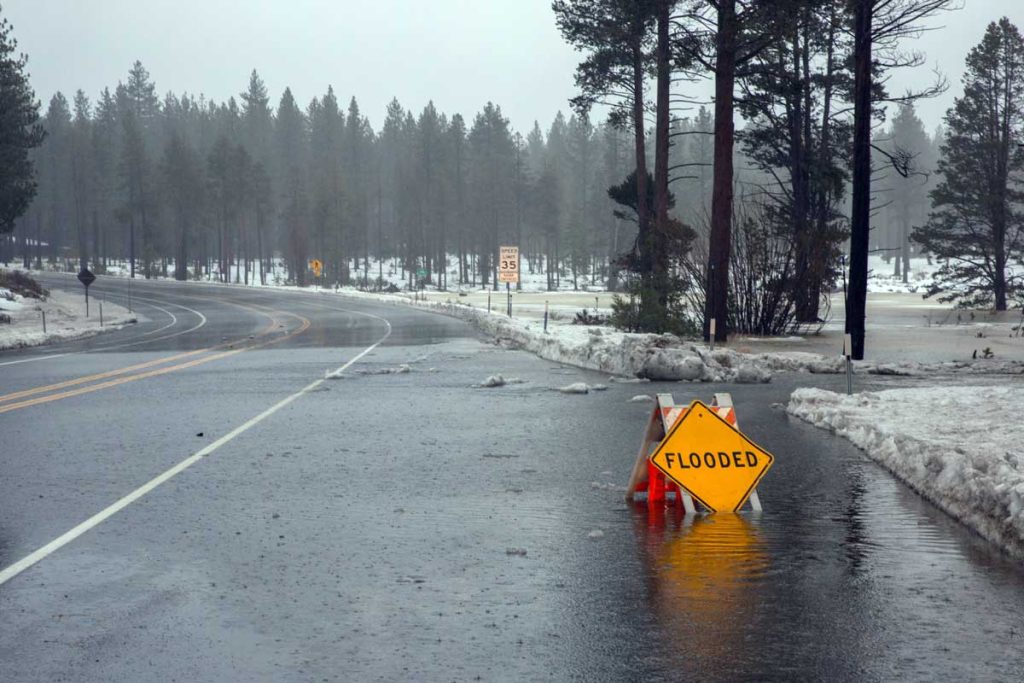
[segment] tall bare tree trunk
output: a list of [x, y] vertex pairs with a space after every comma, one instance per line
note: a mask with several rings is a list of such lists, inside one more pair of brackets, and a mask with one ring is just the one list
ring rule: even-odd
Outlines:
[[653, 228], [650, 232], [649, 249], [651, 253], [653, 284], [657, 295], [658, 319], [667, 322], [667, 313], [669, 294], [668, 272], [669, 260], [667, 235], [669, 219], [668, 213], [670, 100], [671, 69], [669, 36], [670, 8], [675, 0], [659, 0], [657, 8], [657, 70], [654, 185], [655, 213]]
[[849, 289], [846, 306], [846, 332], [851, 335], [851, 356], [856, 360], [864, 359], [868, 257], [870, 234], [870, 186], [871, 164], [870, 135], [871, 102], [872, 0], [856, 0], [854, 30], [854, 124], [850, 261]]
[[737, 31], [735, 0], [719, 0], [716, 42], [714, 146], [713, 185], [709, 253], [708, 291], [705, 319], [704, 340], [710, 340], [710, 319], [716, 320], [715, 341], [725, 342], [727, 338], [728, 292], [728, 268], [731, 249], [731, 230], [733, 195], [734, 95]]
[[637, 269], [640, 273], [643, 286], [641, 292], [641, 310], [650, 310], [646, 300], [650, 295], [650, 276], [652, 268], [649, 246], [650, 219], [648, 214], [647, 195], [648, 197], [645, 136], [644, 101], [644, 59], [641, 42], [643, 28], [638, 26], [632, 51], [633, 61], [633, 114], [636, 173], [638, 228], [637, 245], [638, 249], [637, 260]]

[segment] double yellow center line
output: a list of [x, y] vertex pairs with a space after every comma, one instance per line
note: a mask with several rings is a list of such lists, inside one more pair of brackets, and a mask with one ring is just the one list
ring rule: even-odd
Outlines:
[[[303, 333], [312, 325], [309, 319], [290, 312], [284, 312], [302, 322], [299, 327], [285, 335], [257, 343], [187, 360], [183, 360], [227, 346], [231, 346], [238, 342], [226, 342], [216, 346], [195, 350], [118, 369], [15, 392], [0, 396], [0, 414], [114, 387], [127, 383], [186, 369], [235, 355], [245, 351], [278, 343]], [[257, 334], [264, 337], [280, 324], [272, 318], [270, 324]], [[182, 360], [185, 361], [162, 367], [155, 367]]]

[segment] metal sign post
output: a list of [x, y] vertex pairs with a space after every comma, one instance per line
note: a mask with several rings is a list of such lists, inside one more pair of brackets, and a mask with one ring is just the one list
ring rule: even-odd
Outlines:
[[848, 333], [844, 335], [844, 347], [843, 354], [845, 357], [847, 384], [848, 395], [852, 395], [853, 376], [851, 355], [852, 351], [852, 335]]
[[[706, 296], [711, 304], [705, 306], [706, 314], [713, 314], [715, 310], [715, 264], [709, 261], [709, 267], [708, 286], [706, 292]], [[709, 336], [710, 348], [713, 352], [716, 330], [716, 321], [713, 316], [708, 320], [709, 330]]]

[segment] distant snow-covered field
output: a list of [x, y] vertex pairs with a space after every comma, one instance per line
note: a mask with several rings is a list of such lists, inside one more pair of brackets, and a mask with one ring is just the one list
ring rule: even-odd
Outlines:
[[908, 280], [905, 284], [902, 277], [894, 275], [895, 257], [886, 263], [884, 256], [870, 253], [868, 261], [869, 274], [868, 281], [868, 291], [876, 293], [916, 293], [923, 294], [926, 290], [940, 264], [934, 260], [929, 264], [927, 257], [911, 256]]

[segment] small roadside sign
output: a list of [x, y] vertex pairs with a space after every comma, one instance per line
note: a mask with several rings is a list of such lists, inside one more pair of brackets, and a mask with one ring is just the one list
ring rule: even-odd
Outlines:
[[711, 512], [736, 512], [742, 507], [772, 464], [774, 459], [770, 453], [755, 444], [705, 404], [695, 400], [676, 422], [650, 458], [651, 463]]
[[322, 272], [323, 264], [319, 259], [310, 259], [309, 266], [313, 273], [315, 277], [320, 277]]
[[501, 246], [499, 249], [499, 258], [498, 281], [506, 283], [519, 283], [519, 246]]
[[78, 280], [85, 286], [85, 299], [86, 317], [89, 317], [89, 287], [96, 279], [95, 275], [84, 266], [77, 275]]

